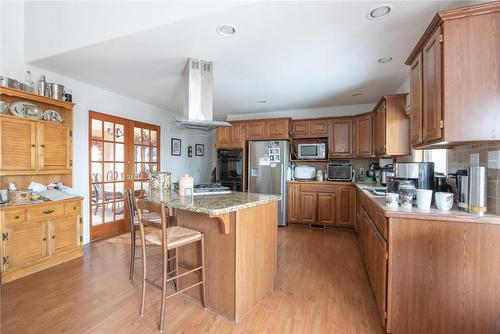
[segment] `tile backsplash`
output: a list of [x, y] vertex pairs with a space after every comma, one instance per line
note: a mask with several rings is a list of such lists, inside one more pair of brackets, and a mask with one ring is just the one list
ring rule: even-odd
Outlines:
[[[462, 146], [447, 150], [448, 173], [453, 173], [460, 169], [467, 169], [471, 162], [471, 157], [474, 164], [474, 158], [478, 156], [480, 166], [488, 166], [488, 151], [500, 151], [500, 142], [491, 142], [482, 144]], [[488, 168], [488, 200], [487, 205], [488, 209], [488, 213], [500, 215], [500, 169], [496, 169]]]

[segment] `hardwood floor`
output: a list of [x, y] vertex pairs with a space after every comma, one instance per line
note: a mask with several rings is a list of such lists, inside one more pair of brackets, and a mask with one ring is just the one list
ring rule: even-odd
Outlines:
[[[383, 333], [358, 246], [356, 236], [351, 232], [337, 229], [322, 231], [305, 229], [298, 227], [279, 228], [278, 239], [278, 274], [274, 293], [260, 303], [237, 325], [208, 310], [204, 310], [199, 303], [184, 295], [175, 296], [167, 301], [167, 332], [174, 333]], [[140, 275], [135, 275], [133, 283], [128, 280], [129, 247], [125, 244], [102, 240], [86, 247], [84, 257], [7, 284], [2, 287], [1, 324], [3, 333], [158, 333], [160, 291], [153, 288], [148, 289], [145, 318], [139, 317], [140, 287]]]

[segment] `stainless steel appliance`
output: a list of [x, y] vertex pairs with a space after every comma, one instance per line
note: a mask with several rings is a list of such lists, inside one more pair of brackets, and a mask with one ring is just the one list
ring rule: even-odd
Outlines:
[[388, 164], [381, 168], [379, 176], [379, 181], [382, 186], [386, 186], [388, 182], [389, 178], [394, 176], [394, 165], [392, 164]]
[[353, 170], [352, 164], [345, 162], [347, 163], [340, 163], [332, 162], [327, 165], [327, 179], [331, 181], [350, 181], [352, 180]]
[[324, 143], [309, 143], [305, 144], [298, 144], [297, 148], [298, 150], [298, 158], [301, 159], [306, 160], [304, 159], [311, 160], [326, 159], [326, 144]]
[[367, 173], [367, 177], [370, 178], [371, 178], [376, 181], [377, 179], [378, 174], [380, 170], [380, 166], [379, 163], [370, 163], [369, 168]]
[[468, 201], [469, 213], [476, 214], [474, 215], [482, 216], [486, 213], [487, 209], [487, 167], [469, 167], [469, 178], [468, 189], [469, 187]]
[[278, 226], [287, 226], [286, 206], [287, 202], [286, 171], [289, 164], [289, 158], [290, 144], [286, 141], [252, 141], [248, 143], [248, 191], [256, 193], [278, 194], [282, 196], [278, 210]]
[[227, 194], [231, 193], [231, 191], [229, 187], [221, 185], [221, 184], [216, 183], [214, 184], [198, 184], [194, 186], [193, 193], [194, 196], [203, 195], [214, 195]]
[[236, 148], [234, 149], [217, 149], [217, 176], [216, 180], [223, 186], [225, 186], [234, 191], [243, 191], [243, 149]]
[[414, 184], [416, 189], [427, 189], [434, 190], [434, 162], [403, 162], [394, 164], [394, 177], [390, 177], [387, 184], [387, 192], [394, 193], [398, 193], [399, 183], [404, 180], [409, 180]]
[[299, 165], [295, 167], [294, 175], [294, 179], [301, 180], [312, 180], [316, 179], [316, 168], [312, 166], [304, 165]]
[[464, 210], [468, 210], [468, 194], [469, 190], [468, 185], [468, 171], [466, 170], [457, 170], [456, 175], [457, 197], [458, 205], [460, 209]]
[[48, 89], [49, 97], [60, 100], [63, 100], [64, 96], [64, 86], [56, 83], [47, 83]]

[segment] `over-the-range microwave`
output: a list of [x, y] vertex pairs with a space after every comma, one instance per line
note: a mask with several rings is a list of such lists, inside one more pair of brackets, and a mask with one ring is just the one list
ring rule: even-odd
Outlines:
[[311, 143], [309, 144], [298, 144], [298, 158], [300, 159], [307, 160], [311, 160], [326, 159], [326, 144], [324, 143]]

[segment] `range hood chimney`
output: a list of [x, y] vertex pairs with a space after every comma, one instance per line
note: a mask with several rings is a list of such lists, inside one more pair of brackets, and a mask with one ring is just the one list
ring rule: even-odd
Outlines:
[[213, 63], [199, 59], [193, 58], [188, 58], [183, 77], [186, 88], [184, 102], [183, 119], [177, 120], [179, 127], [209, 130], [218, 127], [231, 127], [230, 123], [222, 121], [213, 121]]

